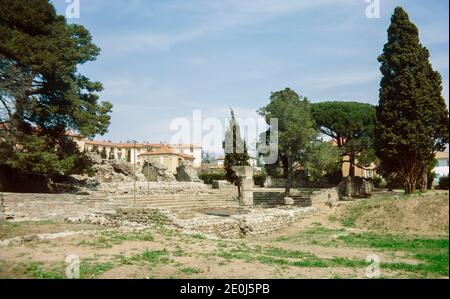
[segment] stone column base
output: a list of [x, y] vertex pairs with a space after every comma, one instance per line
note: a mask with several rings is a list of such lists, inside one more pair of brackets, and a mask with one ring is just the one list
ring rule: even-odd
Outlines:
[[284, 200], [285, 205], [294, 205], [294, 201], [293, 198], [289, 197], [285, 197]]
[[241, 195], [239, 199], [239, 202], [241, 206], [253, 206], [254, 204], [253, 192], [251, 191], [241, 191]]

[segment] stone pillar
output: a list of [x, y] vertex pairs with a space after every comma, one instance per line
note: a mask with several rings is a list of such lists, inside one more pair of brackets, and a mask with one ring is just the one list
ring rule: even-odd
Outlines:
[[235, 166], [234, 165], [233, 170], [237, 173], [235, 174], [241, 178], [241, 194], [239, 199], [241, 207], [242, 206], [253, 206], [254, 204], [253, 196], [253, 192], [252, 190], [254, 186], [253, 173], [253, 167], [249, 166]]

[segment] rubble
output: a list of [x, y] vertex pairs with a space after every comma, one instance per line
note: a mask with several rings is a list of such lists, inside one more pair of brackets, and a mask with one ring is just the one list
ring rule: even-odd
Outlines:
[[176, 180], [174, 175], [163, 165], [162, 164], [155, 161], [146, 161], [143, 167], [142, 168], [142, 172], [140, 172], [144, 175], [145, 179], [154, 182], [171, 182]]
[[197, 171], [193, 165], [191, 161], [186, 160], [182, 162], [182, 164], [178, 167], [177, 168], [177, 172], [176, 177], [177, 181], [184, 182], [201, 182], [201, 181], [198, 176]]
[[229, 182], [225, 180], [214, 180], [210, 183], [212, 184], [212, 188], [215, 189], [233, 188], [234, 188], [234, 185], [233, 185]]

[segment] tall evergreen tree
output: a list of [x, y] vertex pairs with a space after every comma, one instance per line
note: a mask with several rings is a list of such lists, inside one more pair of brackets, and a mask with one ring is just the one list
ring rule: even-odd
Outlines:
[[424, 174], [426, 175], [427, 167], [433, 159], [435, 152], [443, 150], [449, 139], [448, 124], [449, 119], [447, 107], [442, 96], [442, 80], [440, 74], [433, 69], [429, 61], [429, 51], [420, 43], [418, 28], [410, 21], [407, 13], [401, 8], [397, 6], [391, 19], [391, 24], [388, 30], [388, 41], [385, 45], [383, 52], [378, 59], [381, 64], [380, 70], [382, 74], [379, 104], [377, 111], [377, 121], [375, 129], [375, 146], [376, 154], [381, 161], [381, 166], [387, 173], [394, 173], [402, 179], [405, 187], [405, 192], [409, 194], [415, 192], [417, 183]]
[[224, 164], [225, 174], [228, 181], [233, 184], [238, 188], [238, 193], [240, 197], [241, 194], [241, 181], [240, 177], [236, 175], [236, 173], [233, 169], [234, 166], [249, 166], [249, 157], [246, 143], [241, 136], [239, 124], [238, 124], [233, 110], [231, 110], [231, 118], [229, 122], [229, 126], [225, 133], [225, 139], [223, 145], [225, 156]]
[[83, 172], [89, 166], [89, 159], [79, 152], [74, 142], [66, 135], [67, 131], [75, 131], [88, 138], [107, 132], [110, 121], [111, 104], [107, 102], [100, 102], [97, 93], [103, 89], [101, 83], [92, 81], [78, 72], [78, 65], [95, 60], [100, 50], [93, 44], [90, 33], [81, 25], [68, 24], [63, 16], [57, 15], [53, 6], [48, 0], [0, 0], [0, 175], [11, 177], [10, 174], [39, 176], [46, 179], [60, 175]]

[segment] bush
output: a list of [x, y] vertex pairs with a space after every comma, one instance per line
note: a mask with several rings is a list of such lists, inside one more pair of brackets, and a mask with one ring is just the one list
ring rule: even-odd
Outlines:
[[201, 180], [206, 184], [211, 184], [213, 180], [226, 180], [226, 177], [224, 172], [216, 172], [212, 173], [201, 173], [198, 175]]
[[386, 186], [389, 190], [398, 189], [404, 189], [404, 184], [401, 178], [398, 176], [394, 174], [392, 174], [387, 177], [386, 178]]
[[261, 173], [262, 174], [256, 174], [253, 176], [254, 182], [255, 185], [258, 186], [264, 187], [264, 184], [267, 176], [266, 175]]
[[335, 170], [337, 171], [330, 172], [324, 175], [324, 178], [329, 185], [338, 185], [342, 180], [342, 171], [340, 170]]
[[375, 188], [383, 188], [384, 186], [382, 178], [378, 177], [374, 177], [376, 178], [372, 178], [371, 180]]
[[439, 179], [439, 189], [445, 190], [449, 190], [449, 176], [444, 176]]

